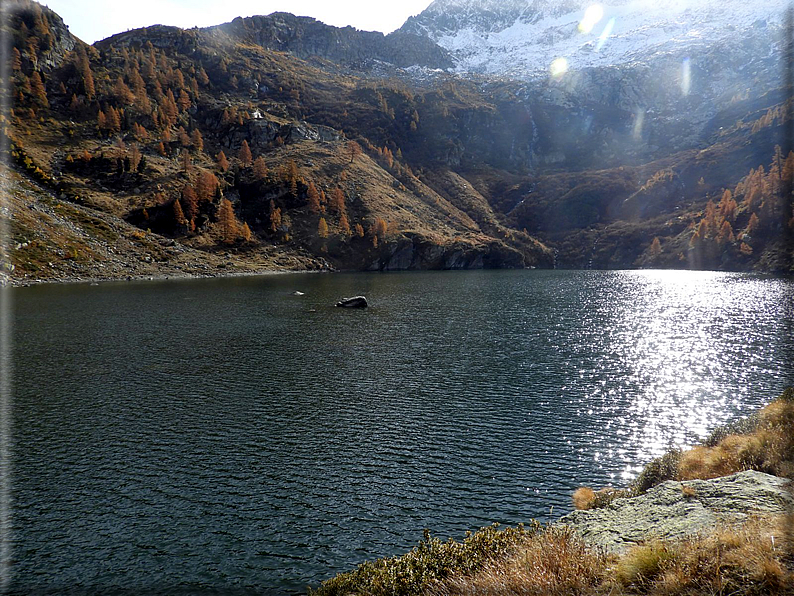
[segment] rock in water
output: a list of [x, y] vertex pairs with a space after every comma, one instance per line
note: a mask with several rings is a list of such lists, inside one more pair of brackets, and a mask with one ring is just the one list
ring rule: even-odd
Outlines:
[[368, 307], [368, 303], [366, 297], [362, 296], [354, 296], [356, 297], [345, 298], [336, 303], [335, 307], [354, 308], [364, 308]]
[[728, 476], [709, 480], [666, 481], [637, 497], [617, 499], [604, 508], [576, 511], [561, 518], [560, 522], [571, 526], [587, 543], [620, 553], [635, 544], [651, 538], [678, 539], [711, 530], [720, 523], [737, 524], [746, 521], [751, 515], [771, 515], [784, 514], [794, 509], [794, 499], [790, 480], [750, 470]]

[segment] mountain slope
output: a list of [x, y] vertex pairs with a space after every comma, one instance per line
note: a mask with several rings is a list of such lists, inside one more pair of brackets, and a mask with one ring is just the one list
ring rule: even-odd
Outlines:
[[[385, 49], [389, 36], [368, 36], [354, 30], [329, 28], [316, 21], [278, 14], [200, 30], [156, 26], [119, 34], [90, 47], [63, 34], [73, 47], [47, 56], [58, 37], [58, 16], [29, 0], [16, 0], [17, 12], [8, 25], [14, 40], [12, 75], [14, 106], [9, 126], [0, 128], [13, 142], [9, 155], [15, 168], [57, 197], [206, 256], [250, 271], [249, 263], [292, 262], [291, 267], [326, 267], [373, 270], [493, 267], [627, 267], [642, 266], [790, 270], [788, 187], [794, 176], [788, 165], [792, 105], [769, 47], [747, 64], [746, 53], [763, 45], [764, 35], [737, 38], [734, 48], [710, 47], [690, 59], [690, 88], [683, 93], [680, 56], [663, 54], [646, 63], [573, 70], [532, 80], [446, 74], [441, 70], [394, 66], [415, 61], [407, 51], [392, 57]], [[64, 249], [58, 239], [40, 239], [48, 249], [31, 253], [33, 228], [11, 223], [19, 249], [12, 256], [18, 278], [62, 275], [45, 253]], [[431, 41], [420, 52], [428, 66], [435, 55]], [[725, 188], [736, 196], [736, 208], [722, 200]]]

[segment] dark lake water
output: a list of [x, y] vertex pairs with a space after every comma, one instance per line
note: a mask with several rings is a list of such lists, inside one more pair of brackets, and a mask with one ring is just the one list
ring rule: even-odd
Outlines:
[[[444, 538], [496, 522], [513, 525], [534, 518], [548, 520], [570, 510], [570, 494], [578, 485], [624, 485], [644, 463], [673, 446], [691, 444], [720, 424], [747, 413], [776, 397], [792, 379], [793, 344], [792, 280], [748, 275], [694, 272], [479, 271], [390, 274], [281, 275], [245, 278], [37, 287], [14, 290], [13, 500], [13, 593], [240, 594], [296, 593], [362, 561], [406, 551], [421, 538], [423, 527]], [[332, 308], [337, 298], [366, 293], [373, 307], [363, 311]]]

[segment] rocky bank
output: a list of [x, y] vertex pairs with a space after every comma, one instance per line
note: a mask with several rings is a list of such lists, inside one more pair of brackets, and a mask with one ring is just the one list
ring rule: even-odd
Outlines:
[[679, 539], [709, 531], [721, 524], [739, 524], [754, 516], [774, 516], [794, 513], [794, 483], [790, 480], [751, 470], [709, 480], [667, 481], [636, 497], [619, 499], [600, 509], [576, 511], [560, 519], [559, 523], [569, 525], [590, 545], [603, 548], [610, 552], [621, 553], [636, 544], [652, 538]]

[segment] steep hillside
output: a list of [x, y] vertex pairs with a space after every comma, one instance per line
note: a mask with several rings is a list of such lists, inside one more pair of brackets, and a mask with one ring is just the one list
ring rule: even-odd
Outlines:
[[[417, 97], [397, 82], [382, 87], [340, 69], [343, 63], [329, 65], [316, 55], [314, 66], [290, 54], [271, 50], [264, 41], [268, 27], [279, 25], [331, 28], [287, 15], [241, 21], [222, 27], [192, 32], [161, 26], [124, 33], [90, 47], [72, 38], [72, 48], [40, 69], [57, 16], [34, 3], [20, 2], [11, 23], [15, 40], [13, 72], [15, 101], [9, 134], [11, 162], [58, 198], [129, 223], [141, 230], [211, 255], [221, 254], [245, 262], [270, 262], [262, 256], [276, 251], [295, 254], [297, 266], [378, 269], [550, 266], [551, 252], [526, 234], [486, 233], [467, 213], [418, 179], [396, 142], [416, 130]], [[26, 253], [31, 232], [14, 219], [11, 227], [20, 247], [15, 257], [16, 276], [46, 277], [54, 274]], [[365, 44], [385, 43], [385, 39], [342, 30], [333, 31], [367, 43], [349, 51], [369, 55]]]
[[[270, 267], [276, 254], [281, 267], [379, 270], [498, 267], [683, 267], [791, 271], [791, 104], [783, 80], [770, 74], [776, 50], [743, 67], [738, 66], [752, 41], [737, 40], [737, 55], [712, 48], [708, 75], [694, 80], [688, 95], [664, 77], [636, 66], [572, 71], [532, 82], [444, 73], [450, 57], [427, 37], [404, 43], [409, 31], [388, 36], [326, 26], [314, 20], [283, 14], [241, 19], [212, 28], [188, 30], [159, 26], [125, 32], [89, 47], [71, 36], [57, 15], [30, 0], [17, 0], [8, 26], [12, 35], [12, 114], [2, 130], [9, 137], [11, 166], [59, 200], [204, 255], [210, 264], [218, 256], [245, 269]], [[26, 254], [30, 230], [22, 234], [14, 220], [16, 277], [54, 277], [50, 259]], [[739, 85], [753, 80], [752, 91], [725, 99]], [[681, 69], [677, 56], [667, 57], [669, 69]], [[640, 103], [643, 97], [654, 97], [656, 108]], [[728, 189], [736, 206], [722, 199]]]

